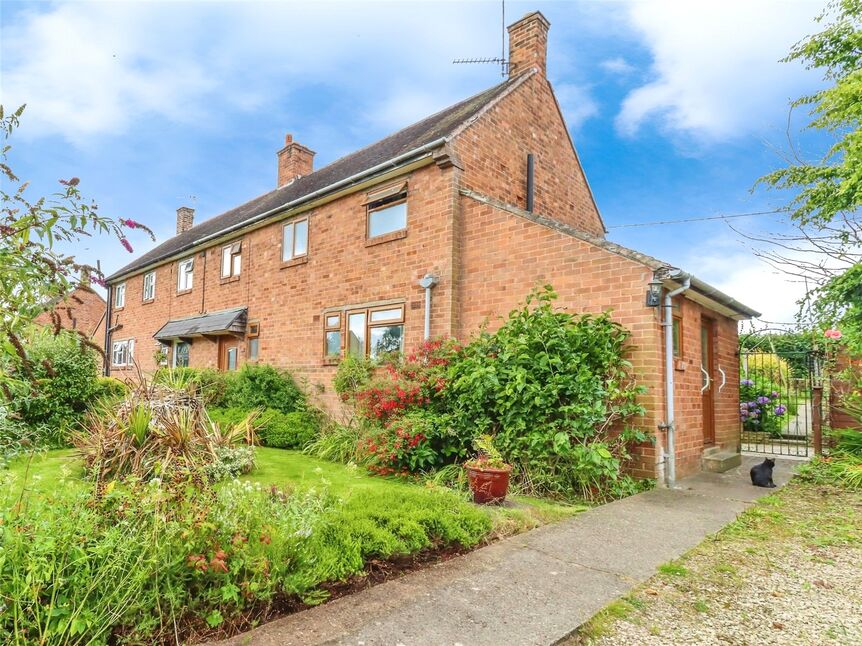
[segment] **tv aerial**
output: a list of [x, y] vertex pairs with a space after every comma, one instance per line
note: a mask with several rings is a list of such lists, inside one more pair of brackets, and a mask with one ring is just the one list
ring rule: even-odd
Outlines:
[[506, 35], [505, 12], [505, 0], [501, 0], [501, 55], [498, 57], [487, 57], [467, 58], [453, 59], [452, 64], [486, 64], [491, 63], [500, 65], [502, 78], [506, 78], [508, 74], [509, 61], [506, 58]]

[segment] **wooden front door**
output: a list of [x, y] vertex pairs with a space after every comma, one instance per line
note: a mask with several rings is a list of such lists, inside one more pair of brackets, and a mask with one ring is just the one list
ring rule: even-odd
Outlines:
[[232, 371], [238, 369], [238, 359], [239, 341], [236, 337], [224, 336], [219, 338], [219, 370], [224, 371]]
[[714, 393], [716, 385], [714, 378], [714, 320], [703, 318], [701, 322], [701, 357], [703, 436], [705, 445], [715, 444], [714, 416]]

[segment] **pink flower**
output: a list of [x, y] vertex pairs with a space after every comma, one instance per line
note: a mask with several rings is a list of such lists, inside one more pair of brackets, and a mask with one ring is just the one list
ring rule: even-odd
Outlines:
[[838, 330], [833, 328], [825, 331], [823, 335], [827, 338], [837, 340], [842, 338], [842, 333]]
[[129, 253], [133, 253], [133, 249], [131, 245], [127, 239], [125, 238], [120, 238], [120, 241], [123, 246]]
[[140, 228], [141, 226], [140, 224], [135, 221], [131, 219], [120, 219], [120, 223], [124, 225], [129, 228], [135, 229], [136, 228]]

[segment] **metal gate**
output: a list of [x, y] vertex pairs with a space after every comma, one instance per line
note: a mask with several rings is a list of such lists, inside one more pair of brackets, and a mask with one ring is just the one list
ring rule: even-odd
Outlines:
[[740, 356], [740, 415], [742, 451], [797, 457], [809, 457], [814, 455], [815, 435], [818, 442], [821, 416], [820, 364], [818, 355], [811, 352], [785, 352], [741, 351]]

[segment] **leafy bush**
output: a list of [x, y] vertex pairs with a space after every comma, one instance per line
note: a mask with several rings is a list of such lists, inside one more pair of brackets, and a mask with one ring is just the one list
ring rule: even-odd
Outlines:
[[834, 447], [836, 451], [853, 455], [858, 457], [862, 457], [862, 431], [855, 429], [836, 429], [828, 433], [834, 439]]
[[268, 409], [262, 416], [262, 421], [259, 433], [262, 444], [269, 447], [289, 449], [301, 449], [313, 441], [319, 432], [319, 420], [315, 415], [305, 412], [282, 413], [276, 410]]
[[862, 455], [839, 451], [836, 451], [827, 456], [818, 456], [799, 467], [799, 474], [803, 479], [820, 484], [827, 484], [844, 487], [853, 490], [862, 491]]
[[18, 456], [33, 450], [36, 441], [34, 436], [35, 434], [29, 427], [19, 420], [10, 417], [8, 409], [0, 405], [0, 469], [5, 469], [11, 460]]
[[225, 401], [230, 382], [235, 377], [235, 373], [224, 372], [209, 368], [203, 369], [184, 367], [170, 369], [166, 368], [160, 369], [156, 372], [153, 379], [155, 383], [166, 385], [176, 389], [184, 389], [192, 384], [206, 407], [223, 407], [227, 405]]
[[368, 426], [359, 420], [352, 420], [344, 425], [332, 422], [323, 424], [319, 433], [314, 440], [305, 447], [304, 453], [325, 460], [346, 464], [363, 462], [368, 458], [365, 449], [365, 443], [369, 434]]
[[492, 529], [489, 515], [446, 492], [421, 489], [359, 492], [344, 500], [316, 493], [284, 492], [235, 481], [214, 490], [202, 491], [162, 483], [131, 481], [127, 485], [92, 494], [61, 494], [44, 498], [32, 496], [27, 505], [16, 505], [17, 497], [5, 482], [0, 493], [0, 595], [7, 607], [0, 615], [0, 642], [23, 641], [51, 645], [71, 643], [151, 643], [188, 641], [192, 632], [229, 621], [234, 628], [248, 627], [247, 618], [261, 616], [278, 595], [319, 603], [328, 595], [320, 586], [362, 573], [368, 562], [440, 547], [477, 545]]
[[226, 407], [242, 408], [246, 410], [271, 408], [286, 413], [305, 410], [305, 399], [304, 395], [288, 372], [278, 370], [272, 366], [264, 364], [246, 364], [228, 380], [223, 403]]
[[652, 440], [648, 433], [624, 426], [626, 421], [644, 412], [636, 399], [644, 389], [636, 385], [626, 356], [629, 333], [607, 315], [574, 315], [553, 309], [554, 292], [548, 287], [531, 295], [523, 308], [513, 311], [496, 334], [484, 333], [465, 347], [450, 369], [445, 394], [455, 428], [471, 437], [489, 433], [506, 461], [514, 466], [531, 492], [569, 497], [574, 493], [589, 498], [604, 497], [621, 475], [622, 464], [629, 458], [628, 446]]
[[9, 405], [25, 424], [33, 428], [42, 426], [51, 429], [48, 435], [39, 434], [38, 440], [52, 446], [64, 446], [66, 442], [66, 432], [82, 419], [89, 405], [97, 394], [97, 381], [99, 365], [95, 351], [83, 344], [78, 335], [64, 330], [55, 335], [52, 330], [38, 329], [31, 332], [27, 345], [29, 363], [27, 367], [22, 364], [10, 367], [11, 376], [22, 375], [26, 370], [32, 374], [23, 383], [22, 390], [16, 393]]
[[740, 384], [740, 417], [744, 431], [753, 432], [765, 432], [774, 437], [781, 437], [787, 415], [794, 415], [798, 409], [796, 403], [781, 398], [778, 385], [758, 376], [756, 381], [752, 379], [741, 379]]
[[96, 387], [93, 400], [98, 401], [106, 400], [111, 401], [116, 401], [122, 399], [129, 391], [129, 386], [124, 382], [118, 379], [111, 377], [106, 377], [102, 376], [97, 378]]
[[359, 391], [363, 390], [371, 379], [376, 364], [373, 360], [349, 355], [339, 363], [333, 382], [333, 387], [343, 401], [348, 401], [353, 399]]
[[255, 466], [255, 454], [254, 447], [246, 445], [238, 446], [216, 446], [215, 451], [215, 460], [205, 467], [205, 472], [212, 483], [233, 478], [251, 472]]
[[172, 479], [192, 476], [205, 470], [218, 460], [217, 447], [230, 447], [243, 441], [249, 444], [254, 443], [256, 412], [248, 413], [244, 419], [226, 427], [213, 422], [206, 413], [201, 400], [193, 390], [176, 390], [163, 385], [151, 385], [143, 381], [117, 405], [106, 404], [88, 415], [86, 429], [73, 435], [73, 442], [84, 460], [86, 470], [98, 479], [132, 476], [145, 479], [155, 476]]

